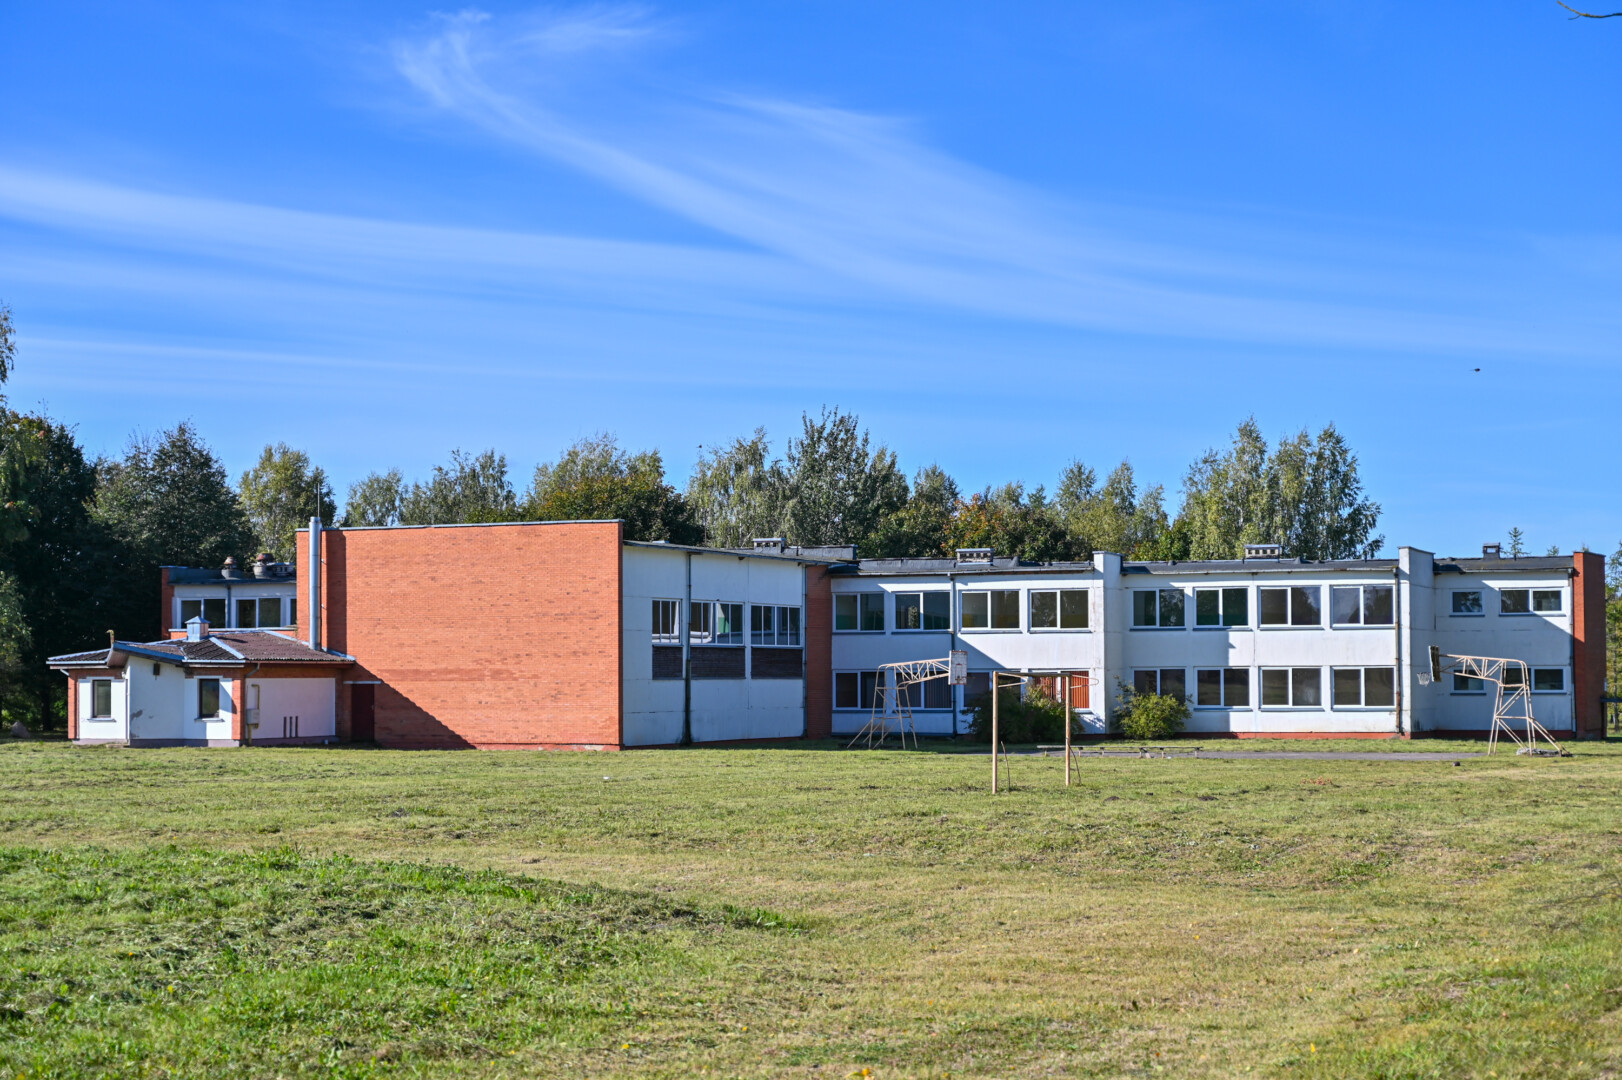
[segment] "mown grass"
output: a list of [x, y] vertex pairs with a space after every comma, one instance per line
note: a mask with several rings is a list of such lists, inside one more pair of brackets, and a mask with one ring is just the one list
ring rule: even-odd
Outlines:
[[[82, 749], [34, 744], [0, 749], [0, 1023], [0, 1072], [54, 1075], [696, 1075], [1079, 1075], [1479, 1077], [1610, 1076], [1622, 1069], [1622, 888], [1619, 747], [1581, 743], [1562, 761], [1365, 762], [1088, 759], [1065, 790], [1058, 759], [1014, 758], [1012, 792], [991, 798], [985, 756], [778, 749], [667, 751], [611, 755]], [[1399, 748], [1469, 751], [1472, 745], [1413, 743]]]

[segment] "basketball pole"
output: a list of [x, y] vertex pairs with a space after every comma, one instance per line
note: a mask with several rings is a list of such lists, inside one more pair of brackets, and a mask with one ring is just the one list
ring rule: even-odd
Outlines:
[[992, 703], [991, 757], [992, 763], [992, 783], [991, 790], [993, 794], [997, 794], [999, 789], [998, 764], [998, 747], [1000, 735], [999, 728], [999, 676], [999, 672], [993, 671], [991, 675]]
[[1068, 672], [1062, 676], [1063, 688], [1064, 745], [1065, 762], [1064, 775], [1066, 788], [1071, 785], [1071, 676]]

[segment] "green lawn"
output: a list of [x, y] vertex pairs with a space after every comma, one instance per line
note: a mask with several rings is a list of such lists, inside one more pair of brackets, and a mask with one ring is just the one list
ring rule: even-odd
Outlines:
[[[1014, 791], [990, 797], [986, 756], [777, 748], [581, 754], [391, 752], [353, 749], [135, 750], [34, 743], [0, 745], [0, 1076], [841, 1076], [992, 1076], [1613, 1077], [1622, 1072], [1622, 746], [1574, 743], [1574, 758], [1370, 762], [1087, 759], [1067, 791], [1059, 759], [1013, 758]], [[1468, 743], [1283, 743], [1282, 749], [1479, 750]]]

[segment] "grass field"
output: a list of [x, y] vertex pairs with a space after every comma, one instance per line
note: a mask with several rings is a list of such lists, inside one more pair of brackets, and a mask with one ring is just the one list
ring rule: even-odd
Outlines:
[[[1088, 759], [1066, 791], [1058, 759], [1014, 758], [1012, 792], [990, 797], [986, 756], [777, 748], [604, 754], [404, 753], [353, 749], [137, 750], [31, 743], [0, 745], [0, 1076], [963, 1076], [1618, 1077], [1622, 1067], [1622, 746], [1576, 743], [1572, 759], [1366, 762]], [[1477, 749], [1463, 744], [1358, 743], [1348, 749]]]

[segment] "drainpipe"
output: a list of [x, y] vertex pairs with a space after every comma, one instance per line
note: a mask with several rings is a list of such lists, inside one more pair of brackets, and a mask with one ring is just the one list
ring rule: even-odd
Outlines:
[[[949, 657], [951, 651], [956, 651], [957, 637], [955, 628], [958, 609], [957, 581], [955, 572], [950, 571], [947, 573], [949, 588]], [[959, 734], [959, 713], [958, 694], [955, 688], [948, 687], [952, 697], [952, 736], [955, 740]]]
[[1401, 600], [1400, 564], [1393, 567], [1394, 601], [1395, 659], [1395, 680], [1396, 730], [1397, 736], [1404, 736], [1403, 716], [1405, 681], [1403, 666], [1403, 649], [1402, 645], [1403, 611]]
[[322, 523], [319, 516], [310, 518], [308, 604], [307, 612], [309, 620], [309, 646], [313, 649], [321, 649], [321, 553]]
[[806, 659], [808, 655], [808, 635], [806, 631], [806, 616], [808, 608], [808, 567], [803, 562], [801, 566], [802, 584], [802, 602], [800, 606], [800, 631], [802, 663], [802, 740], [808, 735], [808, 703], [809, 683]]
[[684, 689], [683, 722], [681, 745], [692, 745], [691, 702], [691, 624], [692, 600], [691, 577], [693, 553], [689, 550], [686, 554], [686, 580], [684, 596], [684, 608], [678, 619], [678, 626], [682, 635], [681, 640]]

